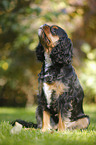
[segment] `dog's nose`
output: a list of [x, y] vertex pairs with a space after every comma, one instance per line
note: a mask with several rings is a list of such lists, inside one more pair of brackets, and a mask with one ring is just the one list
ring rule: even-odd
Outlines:
[[40, 28], [42, 28], [48, 26], [49, 28], [49, 25], [45, 24], [43, 25], [41, 25]]
[[48, 26], [47, 24], [44, 24], [43, 27]]
[[42, 29], [43, 31], [47, 29], [48, 32], [50, 30], [50, 26], [46, 24], [43, 25], [42, 24], [38, 30], [38, 35], [40, 36], [42, 33]]

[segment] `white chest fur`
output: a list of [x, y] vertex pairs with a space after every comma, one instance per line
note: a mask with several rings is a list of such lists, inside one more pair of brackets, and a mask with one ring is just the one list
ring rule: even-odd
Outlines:
[[[60, 94], [61, 95], [64, 91], [64, 89], [66, 89], [65, 85], [61, 82], [60, 81], [56, 81], [51, 84], [45, 83], [44, 81], [43, 86], [44, 93], [47, 101], [48, 106], [47, 104], [47, 107], [51, 107], [50, 106], [52, 99], [52, 94], [54, 90], [55, 92], [55, 98], [58, 98]], [[48, 69], [52, 64], [52, 62], [50, 56], [46, 51], [44, 55], [45, 55], [45, 73]], [[46, 77], [48, 74], [45, 74]]]
[[[52, 89], [50, 89], [50, 87], [47, 83], [43, 83], [43, 88], [47, 101], [48, 106], [50, 106], [51, 100]], [[44, 56], [45, 54], [45, 71], [49, 70], [48, 69], [48, 67], [50, 67], [52, 63], [51, 60], [50, 55], [49, 57], [49, 53], [45, 52]]]
[[50, 86], [46, 83], [43, 84], [43, 89], [46, 97], [48, 106], [50, 106], [51, 100], [52, 89], [50, 89]]
[[63, 83], [59, 81], [54, 81], [56, 82], [51, 83], [53, 84], [43, 83], [43, 88], [44, 92], [47, 102], [47, 103], [50, 108], [50, 104], [52, 100], [52, 94], [54, 90], [55, 92], [55, 99], [59, 99], [57, 98], [66, 90], [67, 92], [68, 88], [68, 87], [65, 86], [64, 83]]
[[47, 67], [51, 66], [52, 63], [51, 60], [50, 56], [46, 51], [44, 55], [45, 55], [45, 68], [49, 68]]

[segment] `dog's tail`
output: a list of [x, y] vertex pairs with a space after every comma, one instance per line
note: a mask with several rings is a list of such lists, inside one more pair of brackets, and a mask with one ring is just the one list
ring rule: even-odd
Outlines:
[[12, 120], [11, 125], [14, 126], [16, 122], [17, 122], [23, 126], [24, 127], [29, 128], [33, 128], [37, 129], [38, 128], [37, 124], [30, 122], [25, 121], [23, 120], [17, 119], [13, 121]]

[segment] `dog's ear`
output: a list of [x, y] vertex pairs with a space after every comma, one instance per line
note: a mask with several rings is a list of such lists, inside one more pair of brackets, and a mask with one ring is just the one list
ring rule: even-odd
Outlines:
[[73, 53], [73, 48], [71, 40], [67, 37], [64, 37], [59, 40], [57, 45], [53, 48], [51, 53], [50, 56], [53, 63], [54, 64], [70, 64], [72, 59]]
[[37, 59], [42, 62], [45, 60], [44, 53], [44, 48], [41, 44], [40, 41], [37, 47], [36, 46], [36, 51]]

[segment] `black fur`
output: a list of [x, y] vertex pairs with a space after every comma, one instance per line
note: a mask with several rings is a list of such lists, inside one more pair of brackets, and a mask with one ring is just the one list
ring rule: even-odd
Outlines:
[[23, 125], [23, 127], [30, 128], [37, 128], [37, 124], [31, 123], [33, 122], [29, 122], [19, 119], [17, 119], [11, 122], [12, 126], [16, 125], [15, 124], [15, 122], [17, 122]]
[[36, 49], [36, 54], [39, 61], [43, 62], [45, 58], [44, 57], [44, 49], [40, 42], [39, 43]]
[[53, 65], [56, 64], [56, 65], [63, 64], [63, 65], [66, 64], [64, 65], [69, 64], [70, 64], [72, 59], [73, 53], [73, 49], [71, 41], [68, 37], [63, 37], [61, 38], [60, 38], [57, 45], [53, 48], [51, 53], [50, 56], [52, 60]]
[[[46, 96], [45, 96], [43, 88], [40, 90], [42, 90], [39, 95], [38, 100], [39, 107], [37, 109], [37, 115], [40, 120], [41, 118], [41, 120], [38, 124], [38, 125], [41, 129], [42, 125], [42, 115], [40, 115], [43, 110], [47, 110], [49, 111], [51, 115], [51, 118], [57, 125], [58, 121], [58, 112], [61, 111], [61, 114], [63, 119], [67, 117], [72, 121], [75, 121], [81, 118], [87, 117], [89, 121], [89, 117], [88, 116], [84, 114], [83, 107], [83, 103], [84, 93], [77, 76], [74, 69], [71, 64], [72, 60], [73, 52], [73, 48], [71, 40], [68, 37], [66, 33], [63, 37], [60, 37], [59, 42], [58, 40], [57, 44], [52, 50], [50, 57], [52, 61], [52, 65], [51, 65], [46, 72], [45, 67], [45, 59], [43, 54], [42, 56], [42, 51], [40, 51], [41, 47], [40, 48], [38, 47], [36, 48], [37, 58], [43, 56], [41, 60], [43, 60], [43, 63], [41, 71], [39, 75], [39, 84], [41, 84], [41, 87], [44, 82], [50, 83], [50, 84], [55, 81], [60, 81], [64, 83], [64, 85], [68, 87], [68, 91], [67, 89], [62, 95], [61, 94], [57, 100], [56, 101], [54, 89], [51, 98], [54, 100], [52, 100], [50, 108], [47, 107], [47, 103]], [[71, 115], [72, 116], [68, 117], [68, 113], [71, 112]], [[44, 49], [42, 45], [43, 51]]]
[[[51, 113], [51, 125], [53, 126], [58, 123], [59, 118], [58, 117], [58, 113], [61, 112], [61, 116], [63, 119], [64, 121], [67, 117], [67, 119], [70, 119], [70, 121], [75, 121], [81, 118], [87, 117], [89, 120], [89, 117], [88, 116], [84, 114], [83, 107], [83, 103], [84, 93], [77, 76], [73, 67], [71, 63], [72, 61], [73, 52], [73, 48], [71, 40], [68, 37], [65, 31], [59, 27], [57, 28], [55, 32], [55, 35], [59, 36], [59, 39], [55, 46], [52, 49], [50, 56], [52, 63], [46, 70], [45, 67], [45, 57], [44, 55], [45, 51], [41, 39], [36, 49], [36, 51], [37, 59], [43, 63], [41, 71], [39, 75], [38, 81], [39, 83], [38, 105], [36, 112], [37, 124], [38, 125], [34, 126], [31, 127], [42, 128], [43, 111], [45, 110]], [[51, 96], [51, 103], [49, 108], [48, 106], [47, 100], [46, 98], [43, 87], [43, 83], [46, 83], [51, 84], [56, 81], [59, 81], [63, 83], [67, 88], [57, 99], [56, 96], [56, 90], [53, 90]], [[50, 33], [54, 33], [52, 32], [51, 31], [51, 27], [50, 29]]]

